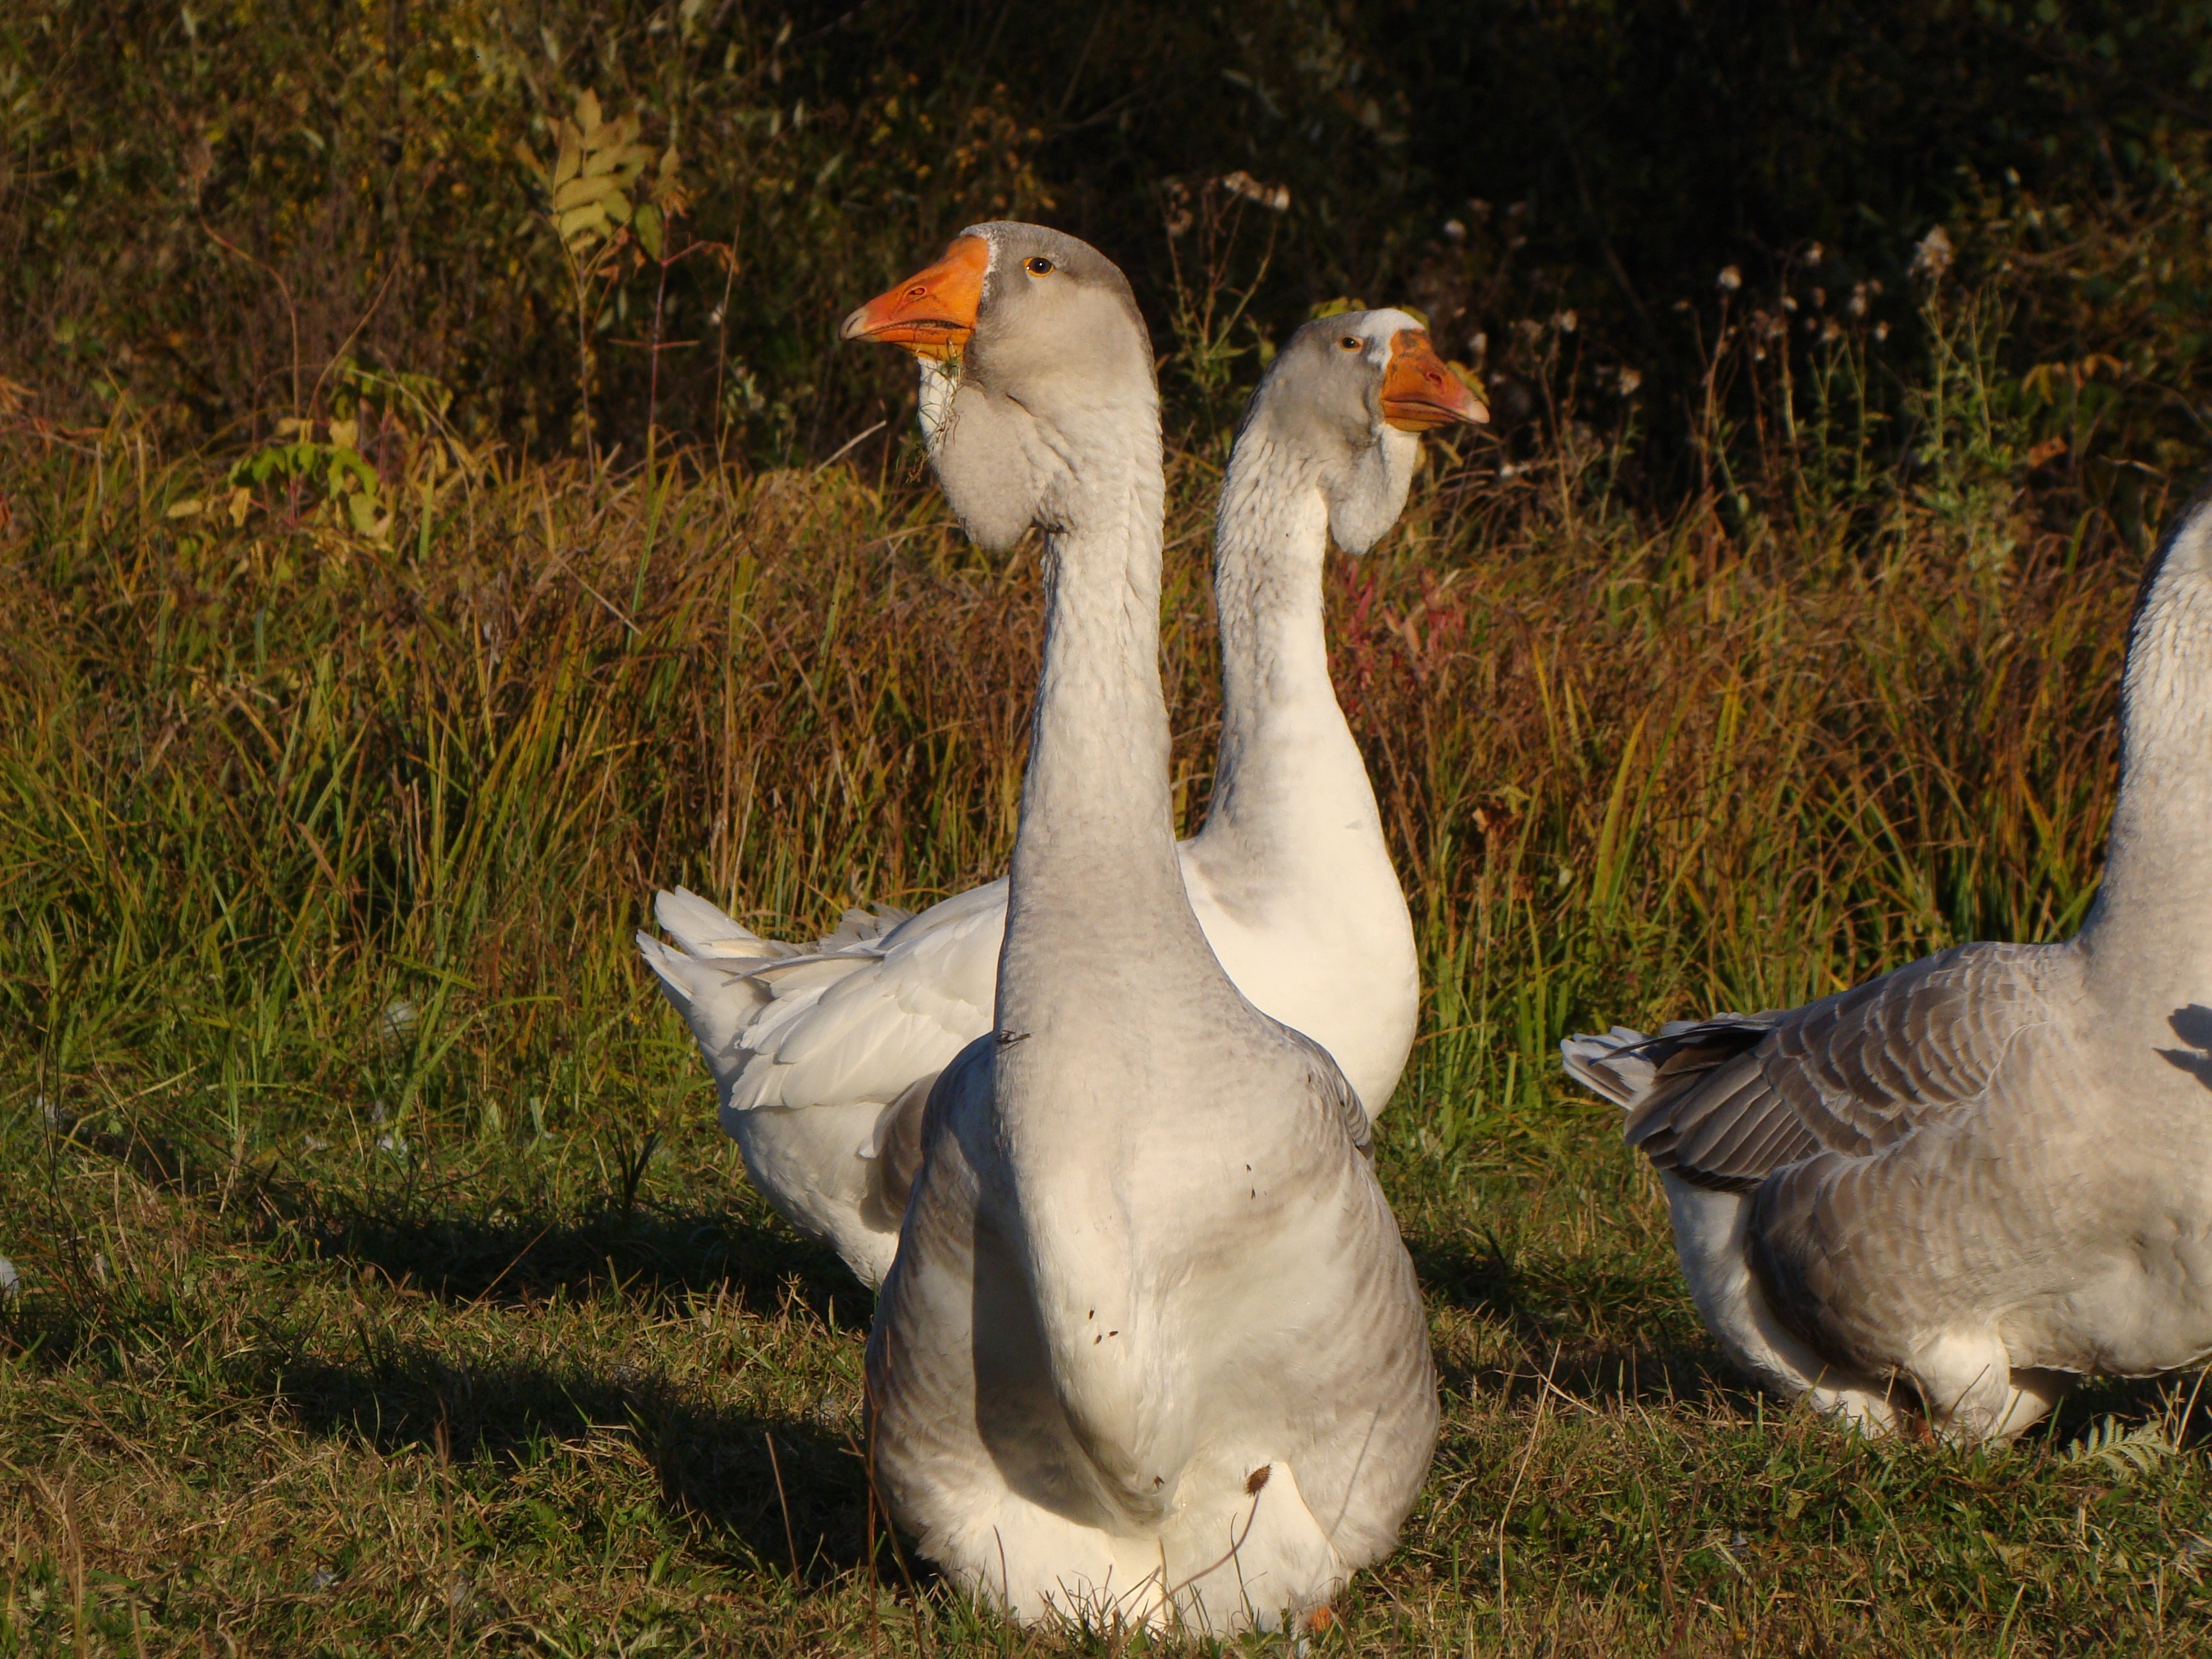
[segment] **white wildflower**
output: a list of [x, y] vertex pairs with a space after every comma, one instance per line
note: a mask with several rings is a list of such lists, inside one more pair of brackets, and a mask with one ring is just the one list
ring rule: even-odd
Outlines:
[[1737, 265], [1731, 264], [1723, 268], [1717, 279], [1717, 284], [1724, 293], [1734, 293], [1742, 287], [1741, 272]]
[[1917, 245], [1909, 269], [1910, 274], [1924, 277], [1932, 283], [1940, 282], [1955, 259], [1955, 249], [1944, 227], [1939, 224], [1930, 229]]
[[1277, 213], [1285, 212], [1291, 204], [1291, 195], [1286, 186], [1264, 185], [1245, 170], [1239, 169], [1220, 178], [1218, 182], [1222, 187], [1235, 195]]

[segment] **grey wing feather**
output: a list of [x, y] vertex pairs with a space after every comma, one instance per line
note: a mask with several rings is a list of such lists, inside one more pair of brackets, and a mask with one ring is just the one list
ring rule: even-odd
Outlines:
[[1647, 1040], [1618, 1030], [1611, 1039], [1578, 1038], [1566, 1047], [1570, 1071], [1629, 1109], [1624, 1134], [1658, 1166], [1703, 1188], [1749, 1191], [1775, 1170], [1824, 1152], [1866, 1157], [1985, 1092], [2014, 1035], [2045, 1017], [2041, 966], [2051, 946], [1976, 943], [1948, 950], [1835, 996], [1785, 1012], [1687, 1024]]

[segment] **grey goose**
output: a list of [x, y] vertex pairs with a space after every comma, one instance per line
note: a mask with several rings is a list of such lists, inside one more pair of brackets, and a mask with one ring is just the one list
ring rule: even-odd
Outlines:
[[2095, 1374], [2142, 1377], [2202, 1363], [2212, 1352], [2212, 506], [2202, 493], [2183, 509], [2158, 549], [2136, 605], [2123, 678], [2119, 786], [2099, 895], [2080, 932], [2063, 944], [1964, 944], [1802, 1008], [1668, 1024], [1650, 1038], [1624, 1028], [1562, 1044], [1568, 1072], [1626, 1111], [1626, 1133], [1662, 1173], [1681, 1267], [1702, 1318], [1724, 1352], [1760, 1385], [1883, 1432], [1913, 1403], [1948, 1437], [2014, 1437], [2039, 1419], [2076, 1379]]
[[1122, 274], [1090, 246], [1040, 227], [994, 222], [964, 232], [938, 272], [981, 265], [978, 288], [927, 273], [848, 319], [848, 335], [892, 340], [933, 330], [960, 337], [959, 369], [933, 465], [954, 513], [986, 548], [1006, 549], [1033, 524], [1043, 531], [1048, 619], [989, 1031], [963, 1048], [933, 1086], [921, 1126], [919, 1166], [866, 1349], [874, 1485], [896, 1521], [954, 1580], [1026, 1620], [1079, 1620], [1224, 1632], [1303, 1614], [1390, 1547], [1428, 1467], [1438, 1409], [1423, 1308], [1410, 1261], [1370, 1164], [1367, 1114], [1326, 1050], [1255, 1008], [1223, 969], [1193, 913], [1172, 832], [1168, 727], [1158, 659], [1164, 477], [1158, 396], [1149, 338]]

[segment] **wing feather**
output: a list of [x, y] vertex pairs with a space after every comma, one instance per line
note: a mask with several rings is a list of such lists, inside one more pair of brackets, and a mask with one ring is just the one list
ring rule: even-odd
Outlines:
[[[1830, 998], [1789, 1012], [1679, 1024], [1650, 1039], [1618, 1029], [1610, 1038], [1577, 1038], [1563, 1047], [1571, 1073], [1628, 1108], [1626, 1136], [1660, 1167], [1703, 1188], [1747, 1191], [1775, 1170], [1824, 1153], [1866, 1157], [1982, 1097], [2020, 1031], [2047, 1017], [2045, 972], [2051, 946], [1976, 943], [1956, 947]], [[1631, 1079], [1642, 1083], [1641, 1091], [1621, 1099]]]

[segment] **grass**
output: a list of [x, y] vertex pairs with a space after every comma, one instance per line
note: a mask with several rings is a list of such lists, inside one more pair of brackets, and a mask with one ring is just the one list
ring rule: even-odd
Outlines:
[[[306, 467], [270, 467], [243, 498], [216, 459], [170, 455], [127, 416], [0, 453], [0, 1243], [22, 1284], [0, 1307], [0, 1653], [1107, 1653], [1133, 1645], [1105, 1633], [1018, 1632], [958, 1601], [870, 1528], [857, 1443], [866, 1297], [772, 1219], [714, 1126], [703, 1072], [629, 944], [656, 884], [687, 881], [779, 931], [805, 932], [872, 898], [915, 905], [996, 871], [1009, 846], [1039, 607], [1033, 561], [989, 566], [959, 540], [903, 454], [764, 476], [678, 465], [653, 477], [476, 455], [417, 425], [386, 434], [376, 513], [358, 517]], [[1353, 1584], [1316, 1653], [2140, 1654], [2204, 1648], [2212, 1500], [2193, 1378], [2088, 1389], [2033, 1443], [2007, 1451], [1861, 1442], [1759, 1401], [1723, 1375], [1677, 1281], [1660, 1193], [1602, 1108], [1562, 1090], [1553, 1044], [1576, 1025], [1798, 1000], [1959, 938], [2063, 934], [2092, 896], [2111, 779], [2120, 635], [2158, 506], [2045, 490], [1972, 434], [1972, 398], [1914, 472], [1778, 464], [1658, 518], [1615, 503], [1607, 451], [1575, 428], [1529, 469], [1439, 451], [1403, 527], [1376, 557], [1331, 576], [1338, 675], [1413, 899], [1431, 1000], [1420, 1048], [1381, 1133], [1380, 1165], [1424, 1279], [1446, 1399], [1443, 1443], [1400, 1553]], [[1215, 457], [1175, 459], [1165, 652], [1184, 812], [1202, 811], [1213, 726], [1203, 533]]]

